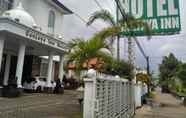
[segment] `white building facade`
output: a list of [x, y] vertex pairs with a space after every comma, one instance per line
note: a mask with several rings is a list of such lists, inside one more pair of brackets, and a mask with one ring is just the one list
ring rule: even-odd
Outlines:
[[[7, 86], [11, 76], [17, 77], [17, 84], [18, 88], [22, 88], [23, 81], [27, 78], [27, 79], [33, 76], [39, 76], [44, 73], [41, 71], [47, 71], [45, 72], [47, 82], [47, 87], [50, 87], [50, 81], [56, 77], [53, 76], [58, 76], [61, 80], [63, 77], [63, 58], [65, 50], [64, 46], [62, 30], [63, 24], [63, 18], [66, 15], [72, 14], [72, 11], [65, 7], [62, 3], [57, 0], [0, 0], [0, 16], [1, 14], [0, 21], [0, 86]], [[53, 58], [55, 56], [59, 56], [60, 60], [58, 70], [58, 72], [54, 72], [56, 63], [54, 63]], [[42, 56], [49, 56], [48, 60], [45, 62], [46, 68], [42, 65], [43, 60], [40, 58], [38, 58]]]

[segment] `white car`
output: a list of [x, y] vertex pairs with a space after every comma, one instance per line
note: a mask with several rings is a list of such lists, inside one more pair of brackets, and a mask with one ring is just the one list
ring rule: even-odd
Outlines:
[[[46, 80], [44, 78], [36, 77], [35, 76], [35, 80], [30, 82], [24, 82], [23, 86], [25, 90], [30, 90], [36, 92], [40, 92], [44, 91], [44, 87], [46, 87]], [[54, 89], [56, 87], [56, 83], [53, 81], [51, 81], [51, 87]]]

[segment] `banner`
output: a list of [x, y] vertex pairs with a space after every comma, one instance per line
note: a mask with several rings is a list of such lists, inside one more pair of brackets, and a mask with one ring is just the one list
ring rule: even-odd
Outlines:
[[[179, 4], [179, 0], [120, 0], [121, 5], [125, 12], [126, 13], [135, 17], [136, 19], [140, 19], [147, 23], [150, 26], [152, 34], [162, 34], [164, 35], [169, 34], [173, 34], [178, 33], [181, 31], [180, 12]], [[143, 28], [139, 28], [134, 30], [136, 35], [144, 35], [144, 31]], [[128, 33], [124, 31], [123, 33], [122, 31], [122, 35], [126, 35]], [[121, 18], [122, 17], [120, 13], [119, 18]]]

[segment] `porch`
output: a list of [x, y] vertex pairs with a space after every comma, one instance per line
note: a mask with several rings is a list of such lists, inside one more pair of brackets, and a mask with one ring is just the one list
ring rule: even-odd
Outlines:
[[60, 57], [59, 64], [59, 71], [58, 78], [62, 80], [63, 76], [63, 56], [65, 51], [64, 49], [65, 43], [61, 40], [49, 35], [43, 33], [37, 29], [31, 28], [19, 23], [19, 22], [12, 20], [8, 18], [0, 18], [0, 64], [1, 76], [2, 85], [5, 86], [9, 85], [9, 81], [12, 76], [16, 79], [17, 88], [23, 88], [22, 83], [23, 85], [23, 75], [33, 76], [32, 73], [32, 68], [30, 67], [32, 64], [33, 58], [31, 57], [36, 56], [38, 57], [43, 56], [48, 56], [48, 66], [47, 75], [46, 79], [47, 79], [46, 87], [50, 88], [51, 84], [51, 80], [55, 79], [54, 78], [54, 72], [53, 67], [54, 63], [53, 59], [55, 55]]

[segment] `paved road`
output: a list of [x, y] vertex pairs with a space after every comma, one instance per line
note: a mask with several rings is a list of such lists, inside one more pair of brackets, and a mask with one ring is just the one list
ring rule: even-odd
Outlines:
[[44, 94], [26, 94], [23, 96], [19, 98], [14, 99], [0, 98], [0, 118], [81, 118], [80, 115], [81, 114], [80, 110], [80, 106], [78, 102], [78, 99], [79, 93], [74, 91], [65, 91], [65, 93], [64, 95]]
[[149, 106], [147, 106], [147, 105], [138, 110], [137, 111], [135, 118], [186, 118], [186, 107], [183, 107], [181, 104], [181, 100], [178, 100], [172, 96], [173, 95], [167, 94], [157, 93], [157, 94], [154, 101], [155, 101], [153, 107]]

